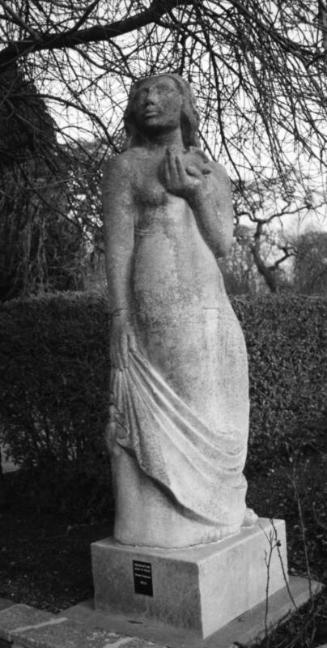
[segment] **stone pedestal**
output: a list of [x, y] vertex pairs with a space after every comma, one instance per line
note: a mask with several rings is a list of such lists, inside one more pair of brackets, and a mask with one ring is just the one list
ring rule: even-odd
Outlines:
[[92, 544], [93, 575], [95, 591], [95, 607], [99, 610], [115, 613], [139, 615], [160, 621], [168, 625], [191, 630], [202, 638], [206, 638], [238, 616], [260, 603], [286, 585], [287, 571], [286, 539], [284, 521], [260, 519], [255, 526], [242, 529], [240, 533], [215, 543], [179, 549], [160, 549], [119, 544], [110, 538]]

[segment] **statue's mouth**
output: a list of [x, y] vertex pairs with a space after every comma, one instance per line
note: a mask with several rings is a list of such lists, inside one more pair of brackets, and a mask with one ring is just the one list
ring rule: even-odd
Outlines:
[[158, 111], [151, 109], [149, 109], [144, 111], [144, 117], [147, 118], [157, 117], [158, 115]]

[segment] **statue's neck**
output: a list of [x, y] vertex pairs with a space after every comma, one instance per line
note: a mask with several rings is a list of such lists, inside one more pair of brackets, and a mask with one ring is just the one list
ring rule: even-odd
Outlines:
[[153, 144], [159, 146], [173, 146], [177, 148], [184, 148], [181, 131], [179, 129], [175, 131], [170, 131], [162, 133], [158, 133], [153, 139]]
[[179, 149], [184, 149], [184, 147], [181, 130], [177, 128], [176, 130], [151, 132], [152, 133], [142, 133], [143, 144], [148, 148], [154, 150], [173, 146]]

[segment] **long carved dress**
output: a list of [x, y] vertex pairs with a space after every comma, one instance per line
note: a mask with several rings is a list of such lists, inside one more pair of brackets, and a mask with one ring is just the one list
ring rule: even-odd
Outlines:
[[[115, 538], [122, 543], [174, 547], [214, 541], [239, 530], [245, 515], [246, 481], [242, 473], [246, 456], [248, 429], [248, 382], [246, 349], [241, 328], [226, 295], [222, 277], [213, 253], [202, 235], [194, 214], [186, 201], [168, 193], [154, 171], [153, 158], [143, 149], [133, 149], [128, 154], [128, 163], [133, 167], [134, 243], [131, 273], [131, 305], [133, 324], [137, 342], [137, 352], [130, 352], [129, 365], [125, 370], [111, 370], [111, 420], [108, 427], [116, 494]], [[220, 192], [213, 173], [206, 180], [209, 192]]]

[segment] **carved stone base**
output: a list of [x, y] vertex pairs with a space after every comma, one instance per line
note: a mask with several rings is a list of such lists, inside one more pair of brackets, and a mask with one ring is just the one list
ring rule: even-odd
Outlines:
[[138, 613], [146, 617], [156, 619], [169, 625], [191, 630], [202, 638], [206, 638], [237, 617], [286, 585], [287, 571], [286, 539], [284, 521], [260, 519], [255, 526], [242, 529], [239, 534], [211, 544], [172, 550], [122, 545], [109, 538], [92, 544], [92, 554], [96, 609], [115, 613], [132, 614]]

